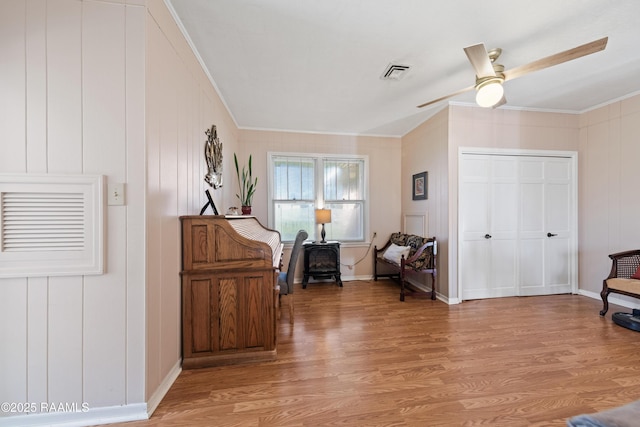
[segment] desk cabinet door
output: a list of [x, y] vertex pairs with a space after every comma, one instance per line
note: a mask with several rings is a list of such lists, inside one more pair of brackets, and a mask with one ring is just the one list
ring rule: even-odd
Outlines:
[[185, 358], [213, 355], [223, 352], [233, 352], [249, 350], [271, 350], [275, 348], [275, 324], [264, 319], [273, 319], [273, 309], [272, 271], [263, 273], [200, 275], [183, 275], [183, 352]]

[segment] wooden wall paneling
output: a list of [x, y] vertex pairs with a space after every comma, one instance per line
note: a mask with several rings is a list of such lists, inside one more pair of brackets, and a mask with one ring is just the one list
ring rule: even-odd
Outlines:
[[[125, 104], [125, 17], [122, 6], [108, 3], [88, 2], [83, 5], [82, 47], [83, 143], [83, 172], [106, 174], [108, 183], [125, 182], [126, 155], [125, 136], [126, 113]], [[96, 406], [116, 406], [125, 404], [126, 304], [126, 216], [124, 206], [107, 206], [106, 249], [106, 275], [88, 276], [84, 278], [84, 357], [83, 388], [86, 399]]]
[[126, 395], [127, 403], [144, 402], [146, 369], [145, 364], [146, 339], [145, 312], [141, 307], [145, 307], [146, 252], [145, 241], [145, 168], [140, 165], [146, 165], [145, 154], [145, 26], [146, 7], [125, 5], [125, 44], [126, 128], [125, 159], [126, 207], [125, 211], [127, 228], [126, 233], [126, 335]]
[[26, 46], [25, 51], [26, 59], [26, 167], [28, 173], [47, 173], [47, 167], [47, 75], [46, 36], [47, 4], [46, 0], [34, 0], [26, 2]]
[[47, 402], [47, 387], [48, 383], [47, 379], [48, 365], [47, 353], [48, 343], [47, 327], [49, 310], [48, 305], [48, 278], [44, 277], [35, 277], [27, 279], [27, 353], [27, 390], [28, 394], [27, 399], [28, 402]]
[[0, 56], [2, 60], [2, 77], [0, 81], [0, 128], [2, 132], [3, 142], [0, 146], [0, 172], [26, 172], [25, 143], [25, 98], [24, 94], [25, 76], [25, 2], [14, 0], [0, 2], [0, 41]]
[[[607, 276], [611, 263], [607, 257], [608, 253], [618, 252], [624, 249], [608, 250], [618, 244], [610, 241], [606, 222], [597, 220], [597, 216], [603, 219], [617, 216], [620, 212], [616, 209], [601, 209], [605, 206], [611, 207], [609, 203], [609, 191], [610, 185], [606, 177], [612, 178], [612, 172], [620, 167], [619, 161], [610, 162], [608, 146], [609, 144], [608, 123], [604, 122], [593, 126], [589, 126], [587, 130], [588, 140], [586, 153], [582, 153], [581, 162], [585, 168], [579, 182], [580, 191], [585, 191], [579, 201], [581, 208], [580, 229], [580, 253], [585, 254], [579, 265], [580, 288], [588, 289], [597, 294], [602, 290], [602, 280]], [[593, 262], [584, 262], [588, 247], [601, 256], [594, 256]], [[615, 185], [620, 185], [614, 178]]]
[[28, 395], [26, 379], [27, 374], [27, 335], [28, 331], [24, 320], [27, 318], [27, 280], [23, 278], [0, 279], [0, 314], [3, 320], [0, 324], [0, 342], [2, 346], [0, 369], [0, 402], [26, 402]]
[[[196, 116], [198, 129], [202, 129], [202, 132], [213, 124], [217, 125], [218, 133], [223, 145], [223, 188], [214, 191], [210, 190], [213, 199], [220, 214], [224, 214], [227, 210], [221, 200], [220, 195], [224, 194], [234, 188], [232, 179], [235, 170], [232, 165], [233, 157], [232, 152], [228, 151], [231, 144], [222, 137], [220, 126], [220, 115], [214, 114], [212, 102], [206, 91], [200, 90], [194, 99], [198, 106], [199, 114]], [[201, 207], [207, 201], [204, 191], [211, 187], [203, 181], [204, 174], [207, 169], [206, 161], [203, 155], [199, 155], [203, 150], [203, 144], [199, 146], [197, 144], [198, 139], [194, 137], [194, 153], [198, 153], [193, 160], [193, 184], [192, 195], [193, 199], [192, 204], [193, 208]], [[213, 214], [210, 209], [206, 214]]]
[[104, 2], [85, 2], [82, 8], [83, 19], [82, 34], [82, 71], [83, 165], [83, 173], [105, 173], [109, 183], [125, 182], [126, 163], [125, 128], [126, 123], [125, 82], [125, 18], [122, 5], [112, 4]]
[[616, 169], [620, 171], [619, 178], [620, 203], [618, 207], [619, 223], [621, 236], [620, 247], [636, 248], [640, 246], [640, 227], [637, 226], [638, 212], [640, 212], [640, 201], [632, 195], [637, 193], [638, 183], [640, 179], [640, 170], [637, 166], [637, 161], [640, 157], [640, 144], [638, 140], [640, 133], [640, 97], [636, 97], [634, 106], [634, 100], [623, 101], [623, 105], [632, 104], [622, 110], [628, 114], [623, 115], [619, 125], [621, 150], [623, 154], [620, 158], [619, 165]]
[[[188, 76], [183, 76], [180, 80], [181, 88], [178, 93], [177, 105], [178, 109], [181, 113], [177, 115], [177, 149], [176, 163], [177, 179], [176, 183], [177, 193], [177, 216], [198, 213], [189, 209], [189, 202], [188, 197], [189, 187], [189, 164], [188, 160], [190, 152], [190, 146], [187, 142], [190, 140], [189, 129], [191, 109], [189, 107], [191, 103], [193, 82]], [[203, 132], [201, 140], [204, 141], [204, 129]]]
[[[610, 213], [607, 219], [608, 243], [608, 247], [613, 249], [609, 253], [617, 252], [617, 248], [623, 247], [620, 244], [623, 239], [630, 235], [621, 229], [621, 224], [627, 224], [628, 222], [622, 220], [620, 215], [627, 211], [626, 206], [628, 202], [626, 194], [631, 194], [627, 191], [635, 191], [620, 185], [622, 176], [637, 169], [635, 166], [636, 161], [640, 156], [635, 156], [630, 152], [628, 148], [623, 151], [623, 143], [621, 137], [622, 118], [618, 116], [609, 121], [609, 137], [606, 145], [607, 155], [602, 161], [601, 171], [607, 174], [602, 176], [607, 184], [607, 188], [606, 192], [608, 197], [607, 206]], [[635, 187], [639, 177], [637, 174], [632, 185]], [[606, 256], [606, 262], [611, 260]], [[621, 182], [628, 182], [624, 178]]]
[[[82, 3], [70, 0], [61, 0], [52, 8], [47, 8], [47, 113], [48, 117], [47, 130], [47, 170], [51, 173], [81, 173], [83, 169], [82, 160], [82, 152], [81, 53]], [[80, 275], [66, 277], [50, 277], [49, 283], [48, 354], [48, 402], [83, 402], [83, 388], [83, 279]]]
[[48, 338], [48, 402], [83, 402], [83, 278], [79, 276], [49, 277], [49, 309]]
[[[2, 78], [0, 78], [0, 91], [3, 95], [0, 99], [0, 125], [3, 141], [0, 145], [0, 172], [26, 172], [25, 139], [25, 98], [24, 93], [26, 68], [25, 45], [25, 3], [21, 1], [2, 1], [0, 6], [0, 51], [2, 62]], [[26, 380], [28, 369], [28, 331], [26, 321], [28, 317], [28, 307], [27, 278], [0, 279], [0, 340], [2, 347], [0, 369], [0, 402], [25, 402], [28, 397], [28, 385]]]
[[162, 90], [164, 95], [163, 101], [160, 146], [160, 162], [159, 193], [155, 195], [159, 200], [159, 210], [154, 214], [159, 215], [157, 232], [161, 241], [161, 257], [152, 262], [158, 262], [156, 268], [161, 272], [157, 284], [160, 288], [161, 344], [158, 355], [160, 371], [164, 377], [180, 359], [180, 285], [179, 281], [180, 261], [180, 241], [179, 224], [176, 219], [180, 210], [178, 206], [179, 197], [177, 164], [181, 143], [178, 137], [178, 124], [180, 116], [185, 113], [179, 110], [179, 100], [181, 96], [182, 82], [184, 78], [183, 65], [176, 56], [172, 46], [168, 44], [166, 52], [166, 62], [162, 65], [165, 69], [167, 84]]
[[81, 35], [82, 3], [74, 0], [58, 0], [55, 7], [47, 8], [47, 69], [48, 159], [48, 173], [82, 173], [82, 163], [82, 92]]
[[145, 209], [146, 275], [145, 303], [146, 311], [146, 351], [145, 355], [146, 371], [146, 398], [149, 398], [152, 391], [158, 388], [162, 380], [158, 356], [161, 346], [162, 325], [160, 307], [161, 279], [159, 267], [162, 260], [161, 239], [158, 214], [161, 208], [160, 203], [160, 140], [162, 133], [161, 123], [164, 118], [161, 114], [161, 110], [164, 103], [163, 94], [161, 88], [172, 83], [167, 80], [162, 62], [167, 47], [164, 37], [154, 21], [147, 14], [146, 18], [147, 36], [146, 95], [146, 172], [144, 197], [146, 205]]
[[126, 213], [122, 206], [109, 206], [108, 211], [109, 230], [106, 250], [107, 266], [106, 274], [84, 277], [83, 348], [83, 390], [85, 399], [93, 405], [101, 407], [117, 406], [126, 404], [126, 330], [126, 260], [124, 256], [127, 252], [126, 243]]

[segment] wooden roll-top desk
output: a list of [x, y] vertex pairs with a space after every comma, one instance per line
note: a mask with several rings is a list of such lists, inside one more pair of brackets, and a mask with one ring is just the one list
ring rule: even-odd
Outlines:
[[238, 216], [180, 216], [182, 228], [182, 309], [183, 365], [184, 369], [257, 361], [272, 360], [276, 358], [276, 332], [277, 276], [280, 267], [283, 247], [279, 232], [265, 228], [254, 217]]

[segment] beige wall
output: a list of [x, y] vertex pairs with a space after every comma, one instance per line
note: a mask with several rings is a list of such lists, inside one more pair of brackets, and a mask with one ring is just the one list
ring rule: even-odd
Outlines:
[[578, 151], [579, 132], [578, 127], [579, 117], [573, 114], [549, 113], [500, 109], [488, 109], [477, 107], [452, 106], [449, 118], [450, 137], [449, 142], [449, 213], [450, 227], [448, 255], [449, 259], [449, 286], [451, 299], [458, 299], [457, 257], [458, 243], [458, 159], [459, 147], [476, 147], [510, 149]]
[[[233, 194], [233, 151], [237, 145], [237, 129], [233, 121], [163, 2], [162, 0], [150, 1], [147, 18], [146, 97], [146, 257], [146, 399], [154, 405], [177, 374], [181, 363], [181, 298], [179, 273], [181, 268], [181, 237], [178, 216], [198, 214], [206, 199], [204, 191], [208, 187], [219, 210]], [[206, 139], [205, 133], [214, 123], [217, 127], [218, 135], [223, 145], [223, 188], [214, 191], [204, 181], [206, 166], [203, 153]]]
[[[449, 170], [448, 159], [449, 121], [449, 109], [445, 108], [402, 138], [402, 164], [401, 171], [402, 201], [402, 214], [411, 214], [426, 215], [428, 222], [427, 235], [436, 237], [438, 241], [438, 275], [437, 292], [440, 298], [447, 301], [449, 294], [448, 285], [449, 281], [448, 268], [449, 260], [447, 254], [449, 243]], [[423, 171], [428, 171], [428, 200], [412, 200], [412, 176]], [[421, 280], [428, 289], [431, 285], [428, 278], [417, 276], [411, 279], [417, 282]]]
[[[391, 233], [400, 229], [401, 193], [400, 171], [401, 167], [401, 143], [400, 138], [284, 132], [251, 130], [241, 130], [239, 138], [240, 150], [238, 157], [246, 161], [250, 153], [253, 157], [253, 167], [259, 179], [259, 185], [255, 197], [252, 211], [263, 224], [268, 224], [267, 211], [267, 152], [276, 152], [347, 154], [368, 155], [370, 183], [369, 191], [370, 210], [369, 238], [375, 230], [377, 237], [372, 244], [380, 246], [384, 245]], [[367, 245], [359, 244], [342, 244], [341, 249], [341, 258], [343, 279], [356, 278], [370, 278], [372, 274], [372, 256], [370, 251], [367, 255]], [[351, 270], [343, 265], [352, 265], [364, 256], [366, 257]], [[237, 180], [235, 180], [233, 190], [237, 189]], [[224, 205], [225, 211], [230, 205]]]
[[[611, 262], [607, 255], [621, 251], [640, 248], [640, 200], [636, 197], [640, 178], [640, 168], [637, 164], [640, 160], [640, 95], [636, 95], [580, 115], [579, 162], [579, 271], [581, 292], [597, 298], [602, 286], [602, 281], [608, 274], [611, 267]], [[639, 305], [637, 299], [615, 296], [611, 300], [619, 298], [635, 306]]]

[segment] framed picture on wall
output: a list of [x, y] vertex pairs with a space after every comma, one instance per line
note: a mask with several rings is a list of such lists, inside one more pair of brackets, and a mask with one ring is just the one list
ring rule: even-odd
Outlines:
[[428, 195], [428, 172], [424, 172], [413, 175], [412, 185], [412, 189], [413, 200], [426, 200]]

